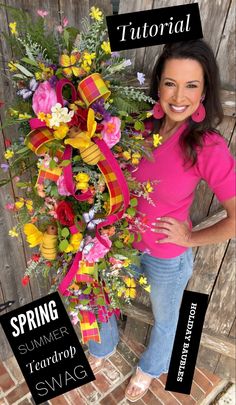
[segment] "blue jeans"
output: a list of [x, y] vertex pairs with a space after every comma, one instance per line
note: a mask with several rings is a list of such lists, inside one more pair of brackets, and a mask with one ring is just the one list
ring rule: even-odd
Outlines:
[[[142, 273], [146, 276], [151, 287], [150, 297], [154, 319], [154, 324], [151, 333], [149, 344], [139, 360], [138, 367], [145, 373], [152, 377], [156, 377], [168, 371], [172, 350], [183, 292], [192, 274], [193, 266], [192, 250], [190, 248], [182, 254], [174, 258], [168, 259], [159, 259], [145, 253], [141, 257], [141, 267], [135, 269], [138, 273]], [[102, 358], [107, 356], [112, 353], [118, 344], [119, 336], [115, 316], [112, 316], [108, 323], [103, 323], [101, 330], [101, 344], [91, 341], [89, 343], [89, 352], [96, 357]]]

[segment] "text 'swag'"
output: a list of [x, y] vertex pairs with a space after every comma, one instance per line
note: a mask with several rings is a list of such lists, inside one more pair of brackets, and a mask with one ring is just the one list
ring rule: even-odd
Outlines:
[[185, 394], [190, 394], [194, 371], [200, 342], [203, 325], [208, 303], [209, 295], [190, 291], [184, 291], [175, 338], [171, 358], [165, 390], [177, 392]]
[[130, 49], [157, 45], [166, 43], [190, 40], [198, 39], [203, 37], [199, 10], [198, 3], [194, 3], [192, 4], [184, 5], [136, 12], [111, 16], [107, 16], [106, 18], [111, 49], [113, 51], [117, 51]]
[[86, 357], [62, 302], [59, 293], [55, 292], [1, 316], [0, 320], [4, 331], [34, 399], [35, 403], [39, 404], [73, 389], [90, 382], [95, 379]]

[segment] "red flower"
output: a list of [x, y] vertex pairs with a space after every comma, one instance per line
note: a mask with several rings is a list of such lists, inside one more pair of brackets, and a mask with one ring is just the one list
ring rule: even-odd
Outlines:
[[0, 108], [4, 105], [4, 101], [0, 100]]
[[29, 283], [30, 279], [31, 278], [27, 275], [23, 277], [21, 281], [23, 286], [25, 286]]
[[69, 123], [69, 127], [73, 127], [74, 126], [78, 127], [81, 131], [86, 131], [87, 129], [87, 120], [88, 110], [80, 107], [76, 110], [74, 115]]
[[6, 148], [9, 148], [10, 147], [12, 143], [10, 139], [6, 138], [5, 140], [5, 144]]
[[56, 213], [58, 221], [63, 225], [68, 226], [72, 226], [74, 223], [74, 219], [75, 215], [74, 213], [70, 202], [62, 201], [60, 201], [56, 209]]
[[33, 260], [31, 261], [38, 262], [40, 258], [40, 255], [38, 254], [33, 254], [31, 258]]
[[44, 264], [46, 264], [46, 266], [50, 268], [51, 266], [52, 268], [52, 263], [49, 261], [48, 261]]

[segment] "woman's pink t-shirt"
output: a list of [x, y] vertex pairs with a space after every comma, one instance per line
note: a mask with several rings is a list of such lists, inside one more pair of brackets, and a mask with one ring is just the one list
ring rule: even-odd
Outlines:
[[[138, 198], [138, 210], [147, 216], [147, 224], [152, 228], [151, 224], [156, 221], [157, 217], [169, 216], [181, 221], [187, 220], [191, 223], [189, 217], [189, 211], [193, 201], [196, 188], [201, 179], [205, 180], [209, 186], [216, 195], [219, 201], [222, 202], [235, 196], [235, 162], [229, 151], [225, 139], [216, 133], [205, 133], [203, 147], [199, 149], [197, 162], [194, 166], [189, 168], [188, 165], [184, 165], [184, 157], [179, 143], [179, 139], [187, 124], [183, 123], [169, 139], [155, 149], [153, 162], [143, 159], [135, 172], [131, 173], [134, 177], [141, 182], [157, 180], [158, 184], [154, 186], [154, 191], [149, 194], [155, 205], [155, 207], [142, 197]], [[156, 241], [165, 237], [163, 234], [154, 232], [149, 229], [142, 234], [142, 240], [134, 244], [135, 248], [159, 258], [170, 258], [178, 256], [186, 250], [186, 248], [172, 243], [157, 244]]]

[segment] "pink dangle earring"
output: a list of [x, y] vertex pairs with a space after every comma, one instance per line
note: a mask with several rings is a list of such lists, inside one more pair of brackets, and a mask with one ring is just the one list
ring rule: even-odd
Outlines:
[[[153, 114], [154, 118], [159, 119], [163, 118], [163, 117], [165, 114], [159, 101], [154, 105], [153, 112]], [[160, 98], [160, 93], [158, 93], [158, 98]]]
[[200, 102], [200, 103], [197, 109], [191, 116], [192, 120], [195, 122], [199, 123], [203, 121], [205, 119], [206, 113], [204, 105], [202, 104], [203, 100], [204, 102], [205, 96], [202, 96]]

